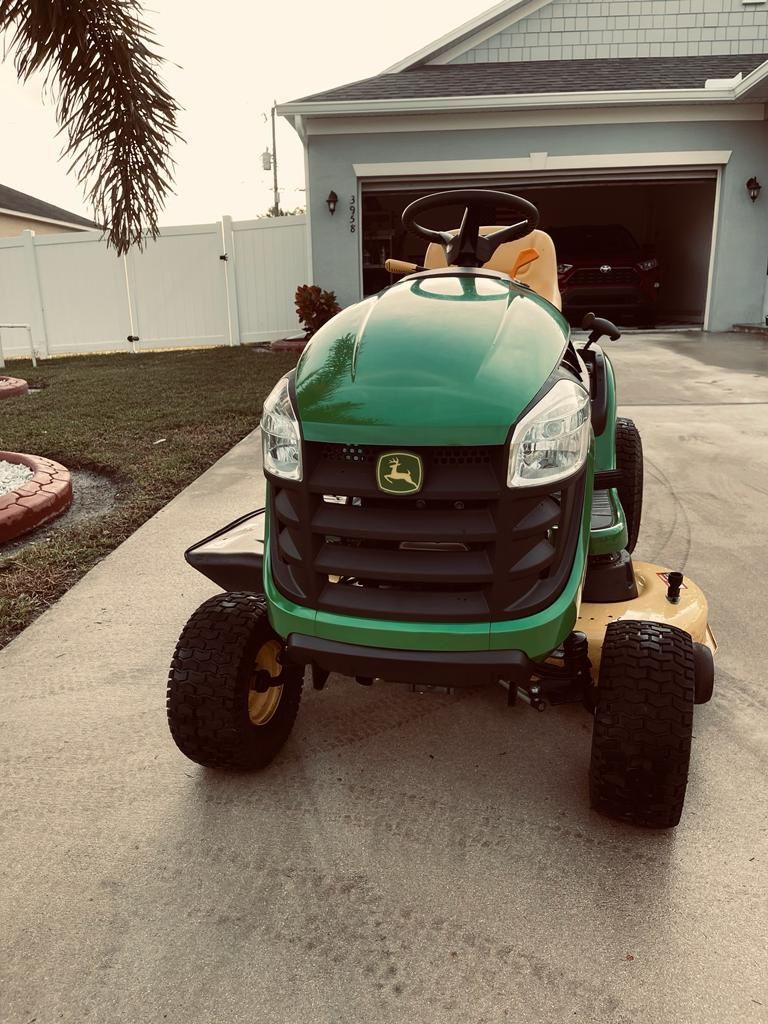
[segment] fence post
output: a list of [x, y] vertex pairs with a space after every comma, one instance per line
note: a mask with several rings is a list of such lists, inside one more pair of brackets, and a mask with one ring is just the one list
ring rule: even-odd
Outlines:
[[227, 306], [227, 326], [230, 346], [241, 344], [236, 273], [236, 256], [233, 223], [231, 215], [223, 215], [221, 223], [223, 248], [225, 272], [225, 283]]
[[50, 355], [48, 341], [47, 328], [35, 248], [35, 236], [34, 231], [28, 229], [22, 232], [23, 245], [26, 264], [28, 285], [32, 302], [29, 319], [33, 338], [43, 350], [46, 358]]

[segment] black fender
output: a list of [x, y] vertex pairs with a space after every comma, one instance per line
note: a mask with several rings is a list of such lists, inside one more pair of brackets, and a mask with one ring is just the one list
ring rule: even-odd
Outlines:
[[225, 591], [238, 591], [261, 592], [263, 588], [264, 540], [265, 509], [261, 508], [242, 516], [216, 532], [188, 548], [185, 553], [186, 562]]
[[608, 401], [608, 376], [605, 365], [605, 356], [598, 345], [585, 351], [581, 349], [579, 353], [589, 371], [591, 390], [591, 412], [593, 429], [596, 436], [600, 436], [604, 431], [607, 425]]

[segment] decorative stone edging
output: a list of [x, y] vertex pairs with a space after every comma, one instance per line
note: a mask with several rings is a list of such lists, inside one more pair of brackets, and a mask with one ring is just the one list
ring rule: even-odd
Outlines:
[[301, 353], [308, 343], [308, 339], [304, 338], [298, 339], [282, 339], [271, 342], [270, 347], [271, 351], [290, 352], [294, 352]]
[[28, 393], [28, 385], [25, 380], [7, 376], [0, 375], [0, 399], [14, 397]]
[[65, 511], [72, 502], [72, 488], [69, 470], [57, 462], [29, 454], [0, 451], [0, 461], [25, 465], [33, 471], [33, 476], [22, 485], [15, 489], [0, 495], [0, 544], [7, 542], [35, 528]]

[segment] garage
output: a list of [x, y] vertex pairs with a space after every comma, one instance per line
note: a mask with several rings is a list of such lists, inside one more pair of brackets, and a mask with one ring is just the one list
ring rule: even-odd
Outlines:
[[[767, 313], [766, 265], [768, 258], [768, 56], [764, 44], [768, 5], [731, 0], [712, 13], [710, 0], [647, 4], [634, 0], [617, 10], [596, 0], [575, 4], [557, 0], [504, 0], [370, 78], [343, 84], [280, 106], [305, 142], [313, 279], [346, 306], [392, 282], [383, 265], [390, 254], [421, 261], [424, 253], [417, 239], [403, 239], [399, 219], [404, 205], [420, 196], [451, 188], [491, 188], [523, 195], [539, 206], [542, 228], [552, 233], [563, 270], [558, 279], [569, 319], [578, 323], [585, 308], [601, 312], [626, 328], [730, 330], [736, 325], [765, 325]], [[695, 23], [697, 17], [719, 23], [703, 29]]]
[[[614, 171], [604, 176], [519, 174], [512, 179], [493, 176], [361, 181], [361, 269], [363, 294], [373, 294], [397, 279], [385, 270], [384, 261], [391, 256], [420, 263], [425, 250], [421, 240], [402, 231], [400, 216], [405, 205], [428, 193], [453, 188], [483, 187], [518, 193], [536, 205], [541, 215], [540, 227], [552, 235], [558, 249], [561, 288], [568, 317], [576, 323], [588, 308], [615, 319], [622, 327], [701, 327], [705, 319], [713, 237], [718, 171], [713, 168], [688, 168], [675, 172], [667, 168], [656, 172]], [[424, 223], [433, 228], [455, 227], [464, 211], [457, 207], [451, 224], [441, 215], [425, 214]], [[498, 212], [492, 223], [507, 224], [506, 214]]]

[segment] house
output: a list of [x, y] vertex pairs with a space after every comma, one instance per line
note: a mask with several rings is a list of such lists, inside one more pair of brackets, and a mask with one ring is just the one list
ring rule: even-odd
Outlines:
[[[374, 77], [283, 104], [278, 109], [294, 125], [306, 148], [313, 279], [348, 304], [390, 282], [382, 264], [390, 254], [418, 260], [420, 240], [403, 237], [398, 218], [405, 204], [429, 192], [456, 187], [490, 187], [522, 194], [540, 207], [542, 227], [622, 223], [643, 246], [653, 247], [662, 266], [660, 300], [666, 320], [720, 330], [739, 322], [762, 322], [768, 260], [768, 189], [756, 199], [753, 179], [768, 186], [768, 135], [765, 124], [768, 95], [768, 1], [760, 0], [506, 0]], [[338, 207], [332, 215], [328, 198], [337, 195]]]
[[54, 233], [70, 231], [95, 229], [99, 226], [87, 219], [6, 186], [0, 185], [0, 237], [9, 237], [17, 235], [28, 229], [40, 233]]

